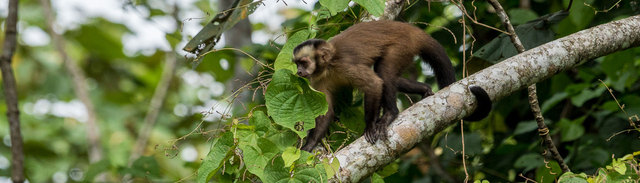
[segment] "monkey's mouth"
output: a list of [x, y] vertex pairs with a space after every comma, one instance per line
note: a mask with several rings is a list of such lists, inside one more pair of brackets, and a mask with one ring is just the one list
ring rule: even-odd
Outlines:
[[309, 75], [307, 74], [298, 73], [297, 75], [300, 77], [307, 78], [308, 80]]

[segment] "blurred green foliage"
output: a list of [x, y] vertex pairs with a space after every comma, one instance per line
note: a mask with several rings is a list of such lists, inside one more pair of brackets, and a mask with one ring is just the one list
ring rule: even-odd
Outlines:
[[[368, 14], [381, 14], [380, 1], [357, 1], [349, 7], [347, 1], [324, 1], [316, 2], [312, 11], [290, 7], [280, 12], [294, 14], [282, 23], [283, 37], [289, 37], [286, 43], [253, 44], [239, 49], [272, 67], [263, 69], [248, 86], [255, 100], [246, 103], [247, 113], [229, 113], [234, 94], [227, 87], [233, 80], [236, 62], [243, 62], [244, 72], [256, 66], [253, 60], [233, 50], [219, 50], [206, 55], [197, 67], [192, 67], [190, 60], [179, 54], [162, 51], [130, 53], [122, 41], [133, 31], [123, 23], [100, 17], [93, 17], [74, 28], [64, 31], [67, 52], [84, 71], [97, 114], [104, 154], [103, 160], [92, 164], [88, 162], [86, 133], [82, 116], [73, 112], [83, 109], [73, 91], [71, 80], [58, 53], [51, 44], [34, 46], [21, 41], [14, 60], [25, 146], [26, 174], [29, 182], [52, 182], [56, 181], [83, 182], [105, 173], [108, 181], [120, 182], [125, 174], [137, 181], [202, 181], [210, 179], [220, 182], [282, 181], [301, 182], [325, 181], [334, 174], [340, 162], [319, 159], [306, 151], [295, 151], [302, 141], [295, 131], [306, 130], [308, 126], [289, 121], [285, 127], [279, 125], [282, 119], [313, 119], [324, 110], [320, 96], [307, 88], [306, 81], [280, 69], [285, 68], [293, 46], [307, 38], [329, 39]], [[640, 48], [633, 48], [595, 59], [576, 68], [558, 74], [538, 84], [538, 94], [545, 118], [558, 148], [576, 177], [633, 175], [628, 167], [633, 158], [612, 159], [640, 150], [640, 133], [630, 125], [640, 119], [630, 117], [640, 114]], [[425, 142], [436, 155], [430, 156], [418, 147], [364, 181], [377, 182], [443, 182], [442, 174], [432, 167], [435, 156], [444, 172], [459, 181], [464, 179], [461, 150], [464, 141], [470, 179], [503, 182], [523, 181], [525, 177], [541, 182], [552, 182], [561, 176], [557, 162], [545, 157], [528, 104], [526, 91], [519, 91], [496, 102], [490, 117], [480, 122], [466, 124], [464, 140], [457, 125], [450, 127]], [[484, 58], [480, 52], [497, 54], [489, 48], [500, 49], [511, 46], [509, 41], [498, 41], [500, 32], [467, 21], [472, 37], [463, 37], [458, 8], [448, 2], [406, 1], [410, 3], [397, 19], [415, 23], [444, 45], [461, 79], [462, 38], [477, 54], [467, 66], [474, 72], [516, 53], [506, 53]], [[532, 0], [530, 7], [521, 7], [520, 1], [501, 1], [515, 25], [535, 31], [531, 35], [522, 37], [524, 44], [534, 46], [597, 25], [640, 13], [639, 0], [614, 1], [574, 0], [567, 16], [540, 29], [527, 27], [532, 21], [565, 9], [570, 1]], [[129, 166], [128, 160], [162, 71], [166, 57], [177, 57], [179, 64], [144, 155]], [[334, 151], [360, 136], [364, 127], [361, 94], [346, 88], [337, 104], [339, 121], [333, 124], [324, 146]], [[268, 81], [275, 83], [283, 79], [292, 82], [273, 89], [286, 90], [275, 94], [300, 95], [300, 102], [315, 106], [291, 114], [273, 113], [270, 106], [282, 109], [296, 105], [285, 100], [272, 101], [278, 97], [267, 90]], [[39, 1], [20, 1], [20, 26], [46, 29]], [[10, 150], [8, 125], [3, 114], [0, 118], [0, 179], [10, 176]], [[497, 16], [487, 2], [465, 2], [464, 6], [483, 24], [503, 29]], [[173, 9], [158, 8], [149, 0], [123, 2], [123, 7], [149, 10], [138, 15], [147, 20], [174, 14]], [[167, 41], [174, 50], [190, 38], [177, 27], [173, 32], [165, 31]], [[197, 0], [192, 3], [202, 15], [216, 11], [216, 1]], [[206, 24], [212, 16], [175, 20], [179, 24]], [[401, 109], [410, 106], [418, 97], [402, 95], [399, 101]], [[431, 84], [435, 83], [431, 77], [409, 73], [406, 77], [413, 77]], [[254, 31], [268, 31], [265, 23], [253, 23]], [[6, 105], [0, 105], [0, 113], [6, 113]], [[422, 70], [421, 64], [416, 64], [416, 70]], [[596, 12], [612, 8], [607, 12]]]

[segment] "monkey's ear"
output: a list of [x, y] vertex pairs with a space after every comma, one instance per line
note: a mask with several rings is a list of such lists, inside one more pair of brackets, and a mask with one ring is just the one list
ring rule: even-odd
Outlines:
[[321, 45], [317, 48], [320, 59], [324, 62], [326, 62], [330, 61], [335, 53], [335, 49], [331, 43], [325, 42], [325, 43]]

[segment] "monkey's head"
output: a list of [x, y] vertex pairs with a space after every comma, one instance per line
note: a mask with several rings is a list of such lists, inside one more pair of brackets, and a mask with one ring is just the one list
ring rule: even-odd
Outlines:
[[308, 78], [318, 71], [322, 71], [326, 65], [330, 61], [333, 56], [334, 52], [334, 47], [329, 43], [323, 40], [319, 39], [311, 39], [302, 43], [293, 49], [293, 54], [294, 56], [293, 61], [297, 67], [297, 76]]

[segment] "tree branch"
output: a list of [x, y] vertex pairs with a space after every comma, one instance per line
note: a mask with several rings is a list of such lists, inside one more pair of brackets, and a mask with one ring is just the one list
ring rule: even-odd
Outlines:
[[17, 46], [17, 27], [18, 5], [18, 0], [9, 0], [8, 4], [8, 16], [4, 23], [5, 25], [5, 33], [2, 53], [0, 56], [0, 67], [2, 74], [2, 80], [5, 98], [7, 106], [7, 118], [9, 123], [12, 159], [11, 166], [12, 164], [12, 182], [24, 182], [25, 179], [24, 174], [24, 165], [23, 142], [21, 134], [19, 116], [18, 99], [16, 86], [16, 82], [11, 65], [13, 56]]
[[89, 162], [93, 163], [102, 160], [102, 148], [100, 140], [100, 131], [97, 125], [97, 119], [95, 109], [88, 92], [86, 81], [86, 77], [83, 72], [70, 57], [66, 53], [64, 38], [59, 34], [54, 31], [54, 18], [55, 16], [52, 10], [51, 5], [49, 0], [40, 0], [43, 7], [47, 25], [47, 29], [50, 35], [53, 39], [53, 43], [61, 57], [67, 70], [68, 70], [72, 80], [74, 92], [84, 105], [87, 111], [88, 117], [86, 124], [86, 130], [89, 146]]
[[[172, 48], [172, 51], [165, 53], [166, 58], [161, 78], [156, 87], [154, 93], [150, 102], [149, 107], [144, 119], [143, 126], [141, 127], [140, 132], [133, 148], [127, 165], [130, 166], [143, 154], [154, 126], [157, 121], [157, 118], [163, 105], [173, 77], [175, 73], [177, 62], [175, 48]], [[182, 23], [178, 17], [179, 11], [180, 10], [176, 2], [175, 4], [174, 2], [172, 16], [176, 24], [180, 24]], [[130, 179], [130, 174], [125, 174], [125, 180]]]
[[[554, 143], [549, 134], [549, 130], [544, 121], [544, 117], [542, 116], [537, 95], [536, 88], [537, 88], [535, 83], [528, 87], [528, 97], [530, 106], [533, 114], [536, 120], [538, 127], [539, 135], [543, 140], [543, 142], [549, 151], [551, 152], [552, 158], [556, 160], [560, 166], [563, 172], [570, 172], [569, 168], [558, 151]], [[512, 42], [516, 48], [519, 54], [526, 50], [525, 49], [517, 35], [506, 13], [502, 7], [497, 0], [489, 0], [490, 4], [494, 7], [503, 24], [506, 28]]]
[[140, 133], [133, 148], [128, 164], [131, 166], [135, 160], [139, 158], [143, 154], [146, 147], [153, 128], [157, 120], [157, 118], [165, 100], [170, 84], [175, 72], [177, 61], [176, 57], [175, 52], [171, 51], [166, 54], [166, 59], [161, 79], [155, 89], [154, 94], [152, 98], [146, 115], [144, 119], [144, 123], [141, 129], [140, 128]]
[[341, 168], [338, 177], [343, 182], [358, 182], [370, 175], [379, 168], [393, 161], [400, 155], [414, 147], [419, 141], [440, 131], [473, 111], [476, 106], [474, 98], [467, 88], [472, 84], [484, 88], [494, 101], [532, 84], [543, 80], [560, 72], [576, 66], [588, 60], [621, 50], [640, 45], [640, 16], [633, 16], [621, 20], [615, 21], [578, 32], [532, 49], [478, 72], [451, 85], [441, 90], [434, 95], [418, 102], [401, 113], [388, 129], [388, 141], [377, 141], [375, 145], [370, 145], [364, 138], [360, 138], [335, 154], [339, 160]]

